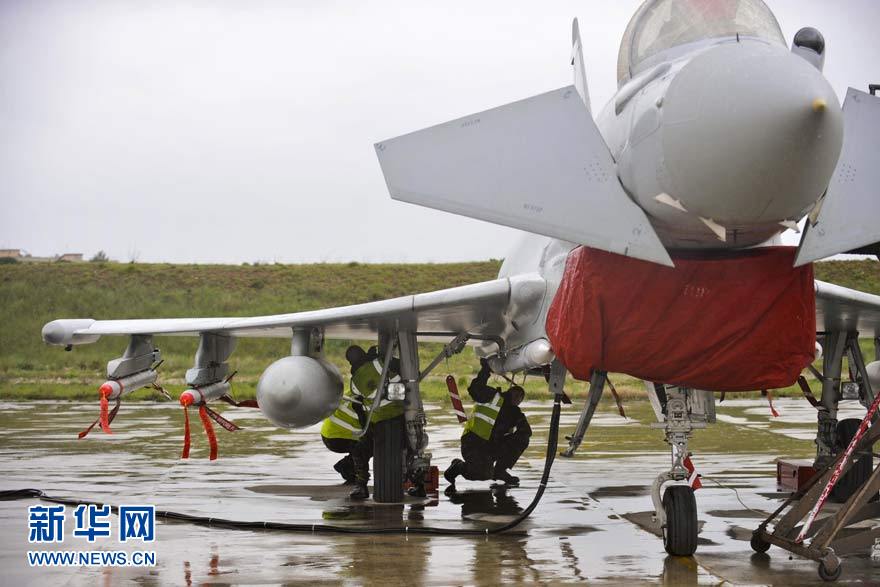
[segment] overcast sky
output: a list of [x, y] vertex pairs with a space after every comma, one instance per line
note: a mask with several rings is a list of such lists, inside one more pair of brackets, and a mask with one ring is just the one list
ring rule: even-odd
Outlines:
[[[503, 258], [517, 231], [391, 201], [373, 150], [373, 142], [570, 84], [570, 20], [579, 16], [595, 113], [615, 92], [618, 42], [639, 1], [465, 2], [283, 0], [0, 0], [0, 248], [22, 248], [36, 255], [104, 250], [117, 260], [194, 262], [439, 261]], [[842, 100], [848, 85], [861, 89], [880, 80], [879, 1], [769, 0], [788, 42], [801, 26], [817, 26], [829, 45], [825, 73]]]

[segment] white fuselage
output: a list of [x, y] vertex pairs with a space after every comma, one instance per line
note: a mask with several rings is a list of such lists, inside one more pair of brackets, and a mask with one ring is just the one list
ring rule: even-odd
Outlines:
[[[730, 249], [761, 245], [785, 229], [779, 222], [801, 219], [828, 187], [842, 144], [842, 123], [839, 102], [824, 78], [810, 63], [777, 45], [753, 39], [715, 39], [673, 49], [622, 86], [597, 119], [597, 124], [618, 166], [619, 179], [631, 198], [646, 212], [664, 244], [671, 249]], [[546, 315], [562, 278], [568, 253], [578, 245], [539, 235], [524, 234], [504, 261], [498, 277], [542, 278], [547, 284], [539, 309], [519, 307], [514, 298], [508, 313], [511, 326], [503, 336], [510, 350], [546, 336]], [[707, 219], [727, 229], [728, 238], [723, 241], [701, 219]], [[656, 196], [664, 192], [682, 204], [679, 209], [657, 200]], [[824, 100], [824, 109], [813, 109], [815, 100]], [[481, 354], [492, 352], [488, 345]]]
[[[631, 197], [647, 214], [664, 244], [670, 249], [732, 249], [758, 245], [785, 229], [780, 223], [800, 220], [827, 189], [841, 150], [843, 129], [841, 108], [834, 92], [816, 66], [778, 44], [756, 39], [719, 38], [677, 47], [657, 55], [621, 87], [596, 121], [618, 166], [618, 178]], [[706, 219], [726, 230], [725, 240], [708, 228]], [[664, 193], [681, 205], [673, 206], [657, 197]]]

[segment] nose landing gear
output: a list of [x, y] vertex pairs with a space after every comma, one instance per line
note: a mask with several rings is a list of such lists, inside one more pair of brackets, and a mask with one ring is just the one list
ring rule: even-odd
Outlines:
[[669, 554], [679, 556], [692, 556], [697, 549], [698, 521], [694, 489], [688, 482], [692, 475], [685, 462], [688, 457], [688, 440], [693, 430], [706, 427], [709, 415], [714, 413], [713, 398], [710, 394], [686, 388], [668, 387], [661, 384], [649, 384], [649, 394], [660, 422], [651, 426], [664, 430], [666, 442], [671, 446], [672, 465], [670, 470], [659, 475], [652, 484], [651, 495], [655, 510], [655, 519], [661, 530], [665, 549]]
[[663, 541], [665, 550], [669, 554], [677, 556], [690, 556], [696, 552], [698, 528], [697, 511], [694, 491], [691, 487], [682, 485], [674, 485], [668, 487], [663, 495], [662, 503], [667, 525], [663, 529]]

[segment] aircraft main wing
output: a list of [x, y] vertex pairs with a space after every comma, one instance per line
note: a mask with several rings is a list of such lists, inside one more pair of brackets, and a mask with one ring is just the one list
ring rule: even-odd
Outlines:
[[880, 337], [880, 296], [875, 295], [816, 280], [816, 307], [817, 331], [858, 331], [861, 337]]
[[544, 293], [544, 280], [536, 275], [500, 279], [425, 293], [341, 307], [277, 315], [251, 317], [189, 318], [114, 320], [64, 319], [48, 323], [43, 329], [43, 338], [46, 343], [63, 346], [90, 343], [105, 335], [198, 335], [202, 333], [214, 333], [237, 337], [289, 337], [294, 327], [323, 327], [325, 337], [339, 339], [374, 339], [380, 329], [389, 328], [422, 332], [458, 333], [465, 332], [496, 336], [505, 329], [505, 313], [512, 299], [521, 304]]

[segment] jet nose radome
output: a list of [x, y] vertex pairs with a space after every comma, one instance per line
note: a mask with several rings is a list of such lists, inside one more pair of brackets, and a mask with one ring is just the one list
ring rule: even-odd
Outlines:
[[779, 47], [755, 41], [725, 43], [711, 49], [692, 59], [672, 81], [662, 105], [662, 138], [664, 162], [672, 193], [691, 212], [725, 226], [771, 223], [800, 218], [826, 189], [836, 165], [842, 145], [843, 121], [839, 102], [831, 87], [819, 71], [804, 60]]

